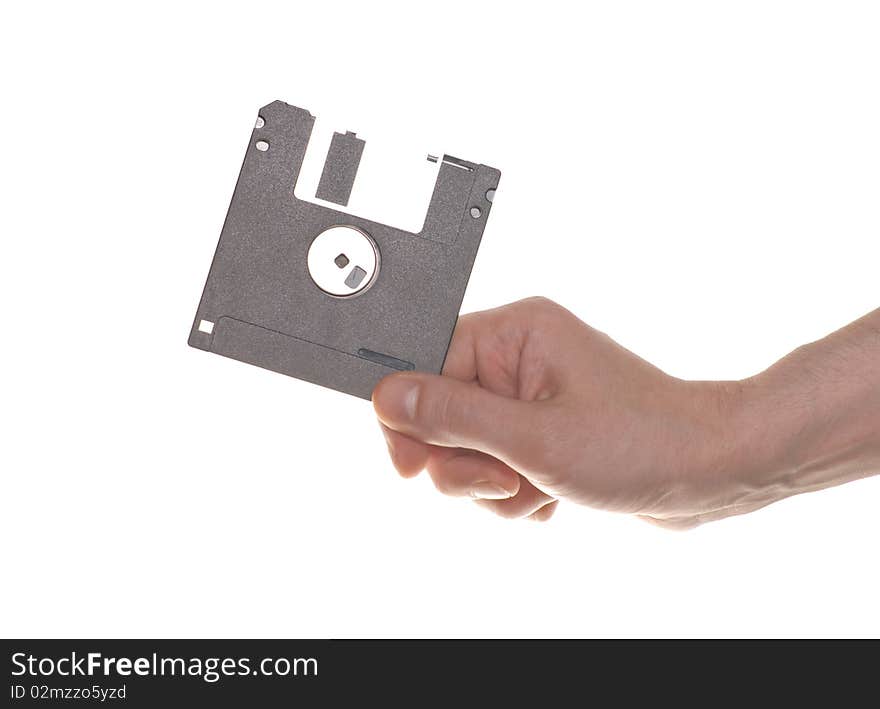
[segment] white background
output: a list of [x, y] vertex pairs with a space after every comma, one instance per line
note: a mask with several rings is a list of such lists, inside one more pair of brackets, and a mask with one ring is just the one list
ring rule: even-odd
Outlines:
[[539, 293], [551, 297], [672, 374], [688, 378], [736, 378], [756, 373], [799, 344], [816, 339], [880, 305], [877, 268], [880, 251], [880, 12], [873, 3], [815, 2], [533, 3], [329, 3], [183, 4], [7, 3], [0, 17], [2, 388], [0, 633], [9, 636], [772, 636], [879, 635], [880, 477], [796, 499], [684, 534], [660, 530], [630, 519], [563, 505], [549, 525], [502, 521], [466, 502], [441, 497], [426, 478], [403, 482], [392, 471], [369, 403], [186, 347], [188, 333], [257, 111], [274, 98], [348, 120], [350, 130], [384, 129], [463, 158], [500, 167], [503, 177], [464, 305], [467, 312]]

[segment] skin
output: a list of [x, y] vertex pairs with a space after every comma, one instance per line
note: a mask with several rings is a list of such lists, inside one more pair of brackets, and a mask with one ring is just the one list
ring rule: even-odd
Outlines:
[[668, 528], [689, 528], [705, 522], [752, 511], [789, 496], [832, 486], [880, 472], [880, 309], [820, 341], [799, 348], [762, 373], [741, 381], [686, 381], [669, 376], [545, 298], [533, 298], [459, 318], [442, 376], [411, 372], [386, 376], [374, 390], [373, 403], [395, 467], [404, 478], [426, 470], [441, 493], [467, 498], [503, 517], [548, 520], [561, 500], [633, 515]]

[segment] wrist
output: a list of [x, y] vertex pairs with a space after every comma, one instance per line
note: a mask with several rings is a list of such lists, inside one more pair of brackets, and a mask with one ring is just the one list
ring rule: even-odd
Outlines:
[[733, 454], [730, 463], [740, 484], [749, 488], [752, 495], [772, 501], [798, 493], [820, 489], [875, 473], [880, 462], [880, 398], [872, 382], [878, 381], [877, 362], [850, 363], [850, 367], [834, 369], [835, 357], [827, 342], [820, 341], [800, 348], [760, 374], [738, 383], [741, 396], [733, 417]]
[[751, 510], [792, 494], [797, 468], [791, 454], [794, 435], [799, 425], [796, 416], [778, 406], [780, 396], [775, 382], [759, 376], [739, 381], [693, 382], [688, 384], [698, 387], [698, 431], [695, 439], [702, 442], [692, 459], [693, 467], [685, 476], [684, 503], [697, 515], [723, 510]]
[[880, 376], [880, 360], [854, 346], [844, 360], [842, 342], [828, 339], [801, 347], [749, 381], [753, 394], [753, 415], [765, 419], [768, 423], [763, 447], [769, 455], [764, 458], [764, 483], [776, 487], [783, 496], [824, 488], [877, 473], [880, 466], [880, 398], [877, 387]]
[[880, 472], [880, 310], [824, 339], [797, 349], [761, 374], [736, 382], [675, 382], [676, 393], [684, 404], [679, 410], [685, 423], [680, 437], [674, 438], [672, 476], [664, 494], [662, 514], [693, 524], [753, 510], [794, 494], [821, 489]]
[[778, 378], [766, 372], [735, 383], [740, 393], [731, 417], [731, 455], [727, 465], [743, 497], [753, 497], [779, 499], [795, 492], [798, 468], [796, 440], [798, 431], [803, 427], [803, 409]]

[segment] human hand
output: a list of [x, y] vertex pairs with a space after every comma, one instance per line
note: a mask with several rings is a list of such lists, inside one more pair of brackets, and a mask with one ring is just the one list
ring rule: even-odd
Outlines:
[[685, 497], [688, 476], [697, 477], [700, 466], [722, 442], [725, 412], [738, 404], [738, 389], [731, 385], [685, 382], [668, 376], [588, 326], [560, 306], [543, 298], [532, 298], [496, 309], [462, 316], [455, 331], [442, 376], [405, 372], [387, 377], [376, 388], [373, 399], [395, 467], [407, 478], [426, 468], [438, 489], [446, 494], [473, 498], [501, 516], [549, 519], [559, 498], [609, 510], [661, 517], [694, 515], [705, 506]]
[[[426, 469], [441, 493], [470, 498], [503, 517], [548, 520], [560, 499], [602, 509], [633, 514], [664, 526], [683, 528], [756, 509], [800, 490], [791, 451], [805, 428], [804, 415], [790, 407], [790, 415], [782, 417], [780, 407], [794, 363], [784, 360], [763, 375], [739, 382], [693, 382], [671, 377], [625, 349], [560, 306], [543, 298], [532, 298], [491, 310], [462, 316], [455, 331], [442, 376], [411, 372], [386, 376], [375, 389], [372, 399], [395, 466], [402, 476], [411, 477]], [[833, 484], [859, 475], [838, 471], [826, 484]]]

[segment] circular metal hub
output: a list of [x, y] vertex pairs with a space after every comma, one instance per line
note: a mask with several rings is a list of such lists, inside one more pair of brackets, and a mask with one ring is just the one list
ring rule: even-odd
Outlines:
[[334, 226], [320, 233], [314, 240], [309, 248], [307, 259], [309, 273], [317, 286], [326, 293], [339, 297], [351, 296], [361, 292], [370, 286], [375, 281], [379, 268], [379, 251], [373, 239], [362, 230], [349, 226]]

